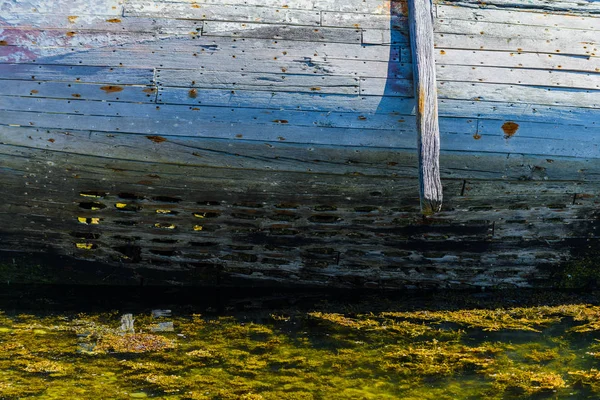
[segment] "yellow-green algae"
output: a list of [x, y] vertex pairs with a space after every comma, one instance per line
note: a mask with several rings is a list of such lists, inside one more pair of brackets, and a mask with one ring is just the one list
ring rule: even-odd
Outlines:
[[[293, 309], [224, 315], [184, 314], [154, 318], [148, 312], [135, 314], [135, 332], [120, 332], [121, 311], [40, 316], [32, 314], [0, 313], [0, 400], [38, 397], [46, 399], [135, 398], [187, 399], [415, 399], [598, 398], [600, 393], [600, 328], [600, 305], [573, 303], [512, 307], [488, 305], [459, 308], [422, 310], [394, 309], [393, 302], [369, 312], [368, 302], [354, 308], [322, 303], [307, 311]], [[173, 321], [174, 332], [156, 332], [157, 322]]]

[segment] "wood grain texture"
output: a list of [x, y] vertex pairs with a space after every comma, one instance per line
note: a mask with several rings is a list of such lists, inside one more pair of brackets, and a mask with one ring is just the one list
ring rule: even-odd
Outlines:
[[568, 13], [575, 14], [592, 15], [600, 13], [600, 4], [594, 0], [571, 1], [565, 0], [531, 0], [527, 1], [513, 0], [493, 0], [482, 3], [477, 0], [441, 0], [440, 3], [456, 6], [479, 8], [495, 7], [509, 9], [511, 8], [519, 10], [529, 10], [542, 13], [555, 13], [561, 15]]
[[[507, 25], [544, 26], [542, 27], [556, 28], [579, 29], [589, 31], [595, 31], [600, 30], [600, 21], [598, 17], [588, 16], [580, 13], [562, 14], [528, 11], [521, 9], [499, 8], [490, 7], [486, 8], [471, 8], [457, 7], [446, 4], [437, 4], [437, 16], [439, 20], [446, 20], [444, 19], [489, 22], [499, 24]], [[577, 7], [576, 3], [572, 2], [570, 7]], [[588, 5], [593, 5], [593, 2], [587, 2]], [[554, 4], [560, 4], [560, 2], [555, 1]], [[579, 4], [587, 4], [584, 2], [579, 2]]]
[[435, 1], [433, 35], [439, 103], [440, 177], [445, 199], [441, 212], [424, 219], [420, 211], [416, 99], [412, 52], [406, 3], [386, 0], [128, 0], [72, 1], [10, 0], [3, 3], [0, 18], [0, 222], [0, 250], [51, 252], [77, 260], [99, 261], [119, 270], [133, 270], [147, 282], [167, 281], [179, 284], [235, 284], [240, 280], [342, 287], [412, 288], [537, 287], [552, 284], [549, 264], [558, 265], [600, 242], [598, 218], [600, 107], [597, 3], [592, 1], [535, 0]]
[[431, 2], [410, 0], [408, 3], [409, 7], [409, 23], [411, 39], [411, 46], [413, 57], [413, 72], [415, 95], [417, 100], [416, 115], [418, 139], [420, 192], [421, 202], [421, 209], [424, 215], [429, 215], [441, 210], [443, 195], [439, 172], [439, 156], [440, 146], [437, 99], [437, 92], [433, 38], [433, 16]]

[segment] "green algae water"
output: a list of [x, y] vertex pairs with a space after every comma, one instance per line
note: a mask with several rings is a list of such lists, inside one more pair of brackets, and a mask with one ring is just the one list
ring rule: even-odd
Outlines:
[[131, 289], [69, 288], [4, 288], [0, 297], [0, 399], [126, 399], [145, 398], [180, 399], [519, 399], [600, 398], [600, 310], [595, 294], [520, 292], [482, 293], [448, 293], [402, 296], [383, 293], [279, 292], [260, 288], [249, 292], [234, 291]]

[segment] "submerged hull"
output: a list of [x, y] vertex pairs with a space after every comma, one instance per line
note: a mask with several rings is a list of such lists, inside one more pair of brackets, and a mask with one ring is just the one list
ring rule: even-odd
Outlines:
[[[303, 0], [234, 2], [118, 0], [53, 2], [33, 1], [2, 1], [0, 21], [0, 180], [3, 201], [0, 205], [0, 251], [54, 254], [83, 263], [68, 266], [85, 270], [85, 260], [100, 265], [86, 282], [107, 282], [118, 271], [126, 271], [135, 279], [162, 283], [207, 285], [263, 282], [290, 285], [390, 288], [548, 287], [573, 285], [596, 278], [585, 266], [597, 248], [600, 124], [600, 59], [597, 55], [600, 5], [591, 1], [575, 4], [545, 1], [438, 2], [434, 4], [436, 57], [442, 153], [440, 159], [444, 198], [443, 211], [430, 218], [420, 215], [411, 56], [404, 3], [378, 0], [312, 2]], [[59, 276], [66, 276], [59, 263], [49, 268]], [[16, 275], [3, 267], [4, 281]], [[571, 278], [579, 270], [586, 279]]]

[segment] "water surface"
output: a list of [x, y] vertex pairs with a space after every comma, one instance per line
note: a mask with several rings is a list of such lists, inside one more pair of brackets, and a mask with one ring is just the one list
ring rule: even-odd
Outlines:
[[595, 293], [577, 294], [561, 292], [441, 293], [425, 295], [371, 292], [305, 292], [264, 289], [235, 290], [126, 288], [20, 287], [4, 287], [0, 296], [0, 398], [91, 399], [101, 398], [222, 399], [417, 399], [599, 398], [600, 394], [600, 307], [596, 303]]

